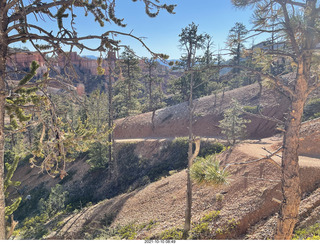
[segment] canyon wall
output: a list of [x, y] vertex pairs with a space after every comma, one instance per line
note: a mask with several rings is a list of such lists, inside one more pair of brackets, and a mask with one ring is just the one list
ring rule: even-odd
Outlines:
[[[97, 69], [98, 65], [97, 60], [87, 58], [79, 56], [76, 52], [69, 52], [71, 53], [60, 54], [58, 57], [57, 66], [61, 71], [65, 67], [71, 64], [78, 69], [83, 73], [90, 75], [97, 75]], [[9, 56], [7, 64], [8, 67], [17, 67], [21, 69], [25, 69], [29, 68], [32, 61], [38, 62], [40, 66], [40, 70], [36, 73], [41, 74], [46, 72], [46, 63], [42, 55], [37, 52], [23, 51], [25, 52], [19, 52], [13, 53]], [[108, 65], [106, 60], [103, 60], [101, 66], [106, 70], [106, 74], [108, 74]], [[111, 56], [114, 61], [116, 59], [115, 54], [110, 52], [108, 55], [112, 55]]]

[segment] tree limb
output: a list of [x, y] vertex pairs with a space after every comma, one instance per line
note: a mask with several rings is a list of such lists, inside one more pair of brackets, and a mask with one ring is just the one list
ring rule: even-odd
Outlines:
[[275, 85], [279, 88], [287, 92], [290, 97], [295, 97], [295, 94], [293, 90], [287, 86], [282, 83], [281, 84], [280, 77], [276, 77], [272, 75], [264, 73], [260, 71], [246, 66], [238, 65], [219, 65], [219, 67], [224, 68], [239, 68], [245, 70], [247, 70], [253, 73], [257, 74], [274, 82]]
[[273, 117], [269, 117], [262, 114], [261, 113], [259, 110], [259, 114], [255, 114], [250, 112], [248, 112], [242, 109], [242, 112], [248, 115], [262, 119], [263, 119], [275, 122], [280, 124], [284, 124], [284, 122], [280, 120]]
[[281, 169], [281, 166], [279, 165], [273, 160], [270, 158], [272, 157], [282, 150], [283, 150], [283, 146], [280, 147], [275, 151], [265, 157], [249, 161], [242, 162], [236, 163], [230, 163], [225, 166], [224, 169], [225, 170], [229, 167], [231, 166], [240, 165], [250, 164], [259, 162], [265, 160], [271, 160], [270, 162], [274, 164], [280, 169]]

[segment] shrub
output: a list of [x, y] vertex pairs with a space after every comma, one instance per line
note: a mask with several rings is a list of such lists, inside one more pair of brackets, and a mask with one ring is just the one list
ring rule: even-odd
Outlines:
[[216, 158], [216, 156], [215, 155], [211, 155], [204, 158], [198, 158], [192, 166], [190, 170], [190, 175], [191, 177], [196, 183], [201, 184], [219, 185], [227, 183], [227, 179], [228, 173], [225, 171], [220, 169], [219, 162]]
[[301, 229], [297, 229], [294, 233], [293, 240], [320, 240], [320, 223], [317, 223], [309, 227]]
[[109, 226], [111, 225], [113, 221], [116, 216], [117, 215], [113, 212], [111, 213], [106, 213], [104, 214], [104, 218], [101, 219], [100, 223], [104, 226]]
[[210, 229], [208, 226], [208, 223], [199, 222], [201, 223], [197, 224], [191, 229], [189, 239], [205, 239], [206, 237], [206, 236], [210, 235], [211, 230]]
[[173, 229], [169, 229], [164, 231], [160, 233], [159, 238], [161, 240], [180, 240], [182, 239], [183, 231], [183, 230], [176, 228], [171, 228]]
[[231, 234], [233, 233], [235, 228], [239, 225], [239, 221], [237, 221], [233, 218], [231, 219], [229, 219], [226, 224], [225, 224], [219, 228], [216, 229], [215, 234], [216, 235], [226, 235]]
[[137, 155], [135, 153], [136, 144], [132, 143], [128, 143], [123, 145], [122, 145], [117, 154], [117, 157], [118, 169], [120, 173], [119, 178], [119, 185], [120, 185], [125, 189], [129, 188], [129, 187], [134, 181], [138, 179], [140, 171], [139, 168], [139, 159]]
[[[124, 226], [120, 226], [120, 225], [114, 228], [108, 228], [107, 224], [106, 228], [96, 230], [96, 233], [92, 234], [88, 233], [85, 233], [85, 236], [87, 236], [87, 239], [104, 240], [108, 239], [117, 240], [125, 239], [128, 240], [132, 240], [136, 238], [138, 232], [144, 229], [149, 230], [153, 228], [157, 221], [153, 220], [148, 221], [150, 222], [144, 223], [139, 225], [134, 223], [128, 224]], [[105, 219], [110, 219], [116, 217], [109, 214], [110, 215], [107, 215]], [[104, 224], [105, 220], [103, 220], [102, 224]]]
[[155, 220], [150, 220], [146, 226], [146, 230], [150, 230], [151, 229], [157, 224], [157, 221]]
[[23, 226], [19, 232], [20, 235], [22, 239], [34, 239], [39, 240], [37, 239], [42, 239], [44, 235], [46, 235], [48, 232], [47, 228], [45, 226], [46, 221], [48, 220], [48, 216], [45, 214], [41, 214], [43, 215], [33, 217], [31, 218], [26, 218], [23, 223]]
[[47, 200], [44, 200], [44, 198], [40, 199], [39, 205], [40, 209], [41, 212], [46, 214], [50, 217], [54, 216], [56, 213], [64, 209], [65, 209], [65, 204], [68, 193], [67, 191], [63, 191], [63, 187], [61, 185], [57, 184], [55, 187], [51, 188], [51, 191]]
[[316, 98], [318, 99], [312, 99], [308, 102], [307, 103], [304, 108], [303, 119], [305, 121], [312, 119], [314, 119], [320, 117], [320, 98]]
[[201, 142], [200, 151], [198, 156], [201, 157], [205, 157], [209, 155], [217, 154], [223, 151], [225, 148], [223, 144], [219, 143]]
[[136, 231], [137, 231], [136, 225], [132, 224], [129, 224], [119, 229], [118, 232], [120, 235], [121, 239], [134, 240], [136, 235]]
[[243, 106], [243, 110], [250, 113], [254, 114], [258, 114], [259, 111], [258, 106]]
[[217, 193], [216, 196], [215, 196], [217, 201], [219, 202], [223, 201], [224, 197], [224, 195], [220, 193]]
[[210, 212], [200, 219], [200, 221], [198, 224], [194, 224], [190, 232], [190, 236], [189, 239], [205, 239], [210, 238], [212, 230], [209, 227], [209, 222], [211, 222], [216, 219], [219, 218], [220, 212], [221, 211], [212, 211]]
[[[188, 138], [177, 138], [171, 142], [169, 142], [167, 146], [158, 154], [156, 158], [161, 159], [161, 163], [157, 163], [150, 168], [147, 173], [152, 182], [153, 181], [160, 178], [160, 177], [170, 175], [175, 172], [186, 168], [188, 160]], [[201, 145], [199, 155], [201, 157], [203, 157], [223, 151], [224, 147], [221, 143], [201, 142]]]
[[217, 219], [219, 217], [220, 213], [220, 211], [213, 211], [211, 212], [210, 212], [207, 214], [202, 218], [201, 219], [200, 221], [203, 222], [211, 222], [213, 220]]
[[235, 228], [239, 225], [239, 222], [237, 221], [233, 218], [229, 220], [228, 221], [228, 228], [227, 226], [228, 230], [231, 230]]
[[91, 165], [91, 169], [94, 169], [107, 168], [109, 163], [108, 154], [109, 149], [107, 145], [100, 142], [94, 142], [90, 147], [89, 149], [88, 158], [87, 162]]
[[148, 176], [152, 182], [157, 180], [164, 176], [170, 175], [169, 171], [177, 170], [181, 170], [187, 167], [187, 156], [188, 144], [186, 138], [178, 138], [168, 143], [158, 154], [155, 158], [155, 161], [150, 166], [150, 162], [145, 168], [145, 172]]
[[[21, 221], [27, 217], [29, 217], [40, 214], [39, 205], [39, 201], [41, 198], [45, 198], [49, 196], [49, 191], [45, 188], [43, 183], [38, 186], [27, 193], [30, 197], [26, 198], [23, 198], [20, 205], [14, 214], [15, 218], [16, 219], [21, 222]], [[22, 194], [26, 195], [23, 188], [22, 188], [21, 193]]]

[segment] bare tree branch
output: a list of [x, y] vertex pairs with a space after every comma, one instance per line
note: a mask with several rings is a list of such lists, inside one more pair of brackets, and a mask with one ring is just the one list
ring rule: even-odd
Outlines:
[[256, 114], [248, 112], [244, 110], [242, 110], [242, 112], [248, 115], [262, 119], [263, 119], [275, 122], [280, 124], [284, 124], [284, 122], [280, 120], [273, 117], [269, 117], [262, 114], [261, 113], [259, 110], [259, 114]]
[[290, 97], [294, 97], [295, 96], [294, 92], [290, 87], [286, 86], [283, 82], [284, 81], [282, 78], [274, 76], [270, 74], [264, 73], [260, 71], [246, 66], [238, 65], [221, 65], [218, 67], [223, 68], [238, 68], [249, 71], [255, 74], [257, 74], [271, 81], [279, 88], [286, 92], [287, 92]]
[[240, 165], [250, 164], [260, 162], [264, 160], [268, 160], [270, 162], [274, 164], [280, 169], [282, 167], [273, 160], [271, 158], [276, 155], [276, 154], [282, 150], [283, 150], [283, 146], [280, 147], [275, 151], [265, 157], [249, 161], [233, 163], [230, 163], [225, 166], [224, 169], [225, 170], [229, 167], [231, 166]]

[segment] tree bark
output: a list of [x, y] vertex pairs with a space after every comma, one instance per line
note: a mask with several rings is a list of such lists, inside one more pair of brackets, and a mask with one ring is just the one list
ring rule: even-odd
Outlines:
[[132, 107], [131, 104], [132, 106], [131, 101], [131, 78], [130, 67], [131, 69], [130, 65], [130, 61], [128, 61], [127, 64], [127, 68], [128, 82], [127, 86], [128, 90], [128, 96], [127, 107], [128, 111], [130, 111]]
[[[283, 201], [281, 205], [275, 239], [288, 240], [292, 238], [293, 231], [298, 219], [298, 215], [301, 198], [298, 157], [299, 137], [302, 116], [304, 106], [310, 91], [308, 86], [311, 76], [312, 51], [318, 42], [318, 39], [316, 35], [316, 20], [318, 16], [318, 10], [316, 6], [317, 2], [316, 0], [307, 0], [305, 9], [304, 18], [306, 21], [307, 28], [304, 34], [304, 45], [302, 51], [299, 50], [293, 31], [289, 29], [289, 35], [293, 49], [298, 56], [297, 59], [297, 73], [296, 82], [291, 104], [291, 109], [285, 125], [285, 132], [283, 144], [284, 148], [283, 152], [282, 167], [282, 189]], [[290, 21], [288, 12], [286, 17], [286, 21], [289, 26]], [[285, 2], [282, 6], [286, 12]]]
[[150, 64], [149, 69], [149, 85], [148, 83], [149, 88], [148, 86], [149, 92], [149, 111], [152, 111], [153, 110], [152, 89], [152, 82], [153, 84], [152, 75], [152, 68]]
[[114, 151], [115, 143], [113, 131], [114, 122], [114, 118], [113, 97], [113, 90], [114, 76], [113, 71], [114, 73], [116, 59], [114, 54], [111, 50], [108, 53], [108, 64], [109, 72], [108, 77], [106, 77], [107, 84], [108, 98], [108, 128], [109, 132], [108, 137], [108, 157], [110, 170], [109, 171], [109, 177], [110, 179], [114, 179], [118, 177], [118, 169]]
[[183, 235], [183, 239], [187, 239], [189, 235], [189, 232], [191, 228], [191, 219], [192, 199], [192, 184], [190, 176], [190, 169], [192, 165], [193, 161], [193, 114], [194, 110], [193, 103], [193, 72], [191, 73], [190, 82], [190, 87], [189, 108], [189, 135], [188, 154], [188, 158], [187, 179], [186, 203], [185, 218], [185, 222]]
[[220, 103], [219, 112], [220, 114], [222, 110], [222, 105], [224, 100], [225, 88], [224, 86], [223, 88], [222, 95]]
[[[115, 61], [111, 56], [111, 54], [109, 54], [108, 57], [109, 72], [108, 83], [108, 130], [111, 130], [113, 127], [113, 122], [114, 118], [113, 111], [113, 85], [114, 81], [113, 72], [115, 67]], [[113, 130], [109, 133], [108, 137], [109, 149], [108, 155], [109, 159], [109, 163], [111, 163], [113, 160]]]
[[[3, 32], [3, 26], [1, 26], [0, 31], [0, 240], [4, 240], [6, 238], [5, 231], [6, 227], [5, 216], [5, 205], [4, 182], [4, 140], [4, 128], [5, 106], [6, 91], [5, 78], [6, 67], [7, 45], [7, 38]], [[1, 17], [0, 19], [0, 23], [4, 23]]]
[[279, 215], [276, 234], [274, 238], [278, 240], [288, 240], [292, 238], [293, 231], [298, 219], [299, 207], [301, 199], [301, 195], [299, 171], [298, 157], [299, 135], [303, 110], [308, 94], [308, 84], [306, 76], [304, 74], [306, 63], [302, 61], [299, 66], [295, 90], [295, 97], [293, 97], [289, 114], [285, 124], [285, 133], [283, 141], [282, 172], [282, 188], [281, 188], [283, 199], [279, 213]]
[[1, 77], [0, 79], [0, 240], [4, 240], [5, 238], [5, 204], [4, 183], [4, 177], [5, 179], [4, 170], [4, 126], [5, 106], [4, 108], [5, 102], [5, 98], [4, 91], [5, 91], [3, 79]]

